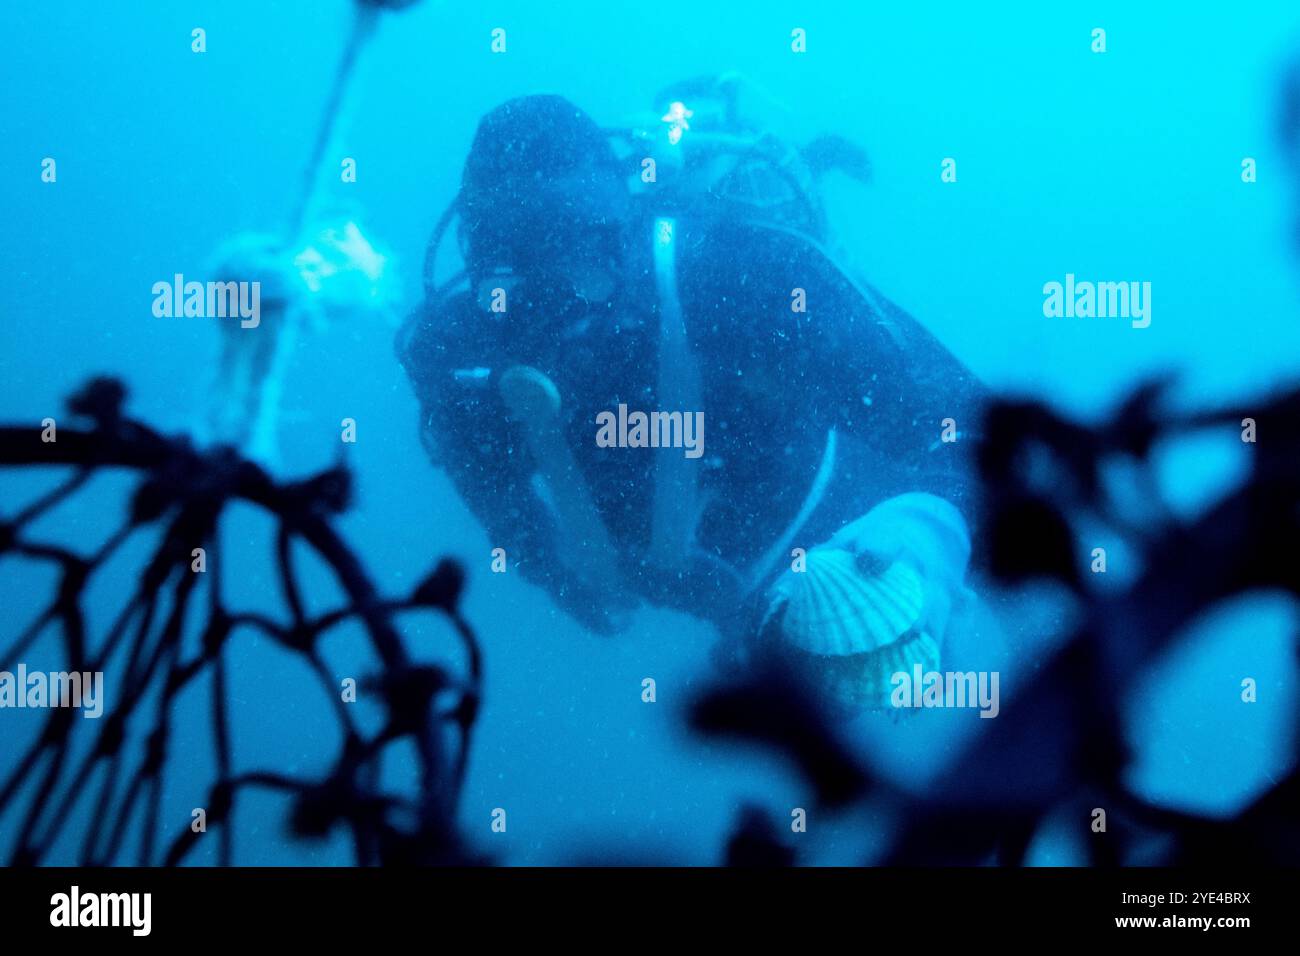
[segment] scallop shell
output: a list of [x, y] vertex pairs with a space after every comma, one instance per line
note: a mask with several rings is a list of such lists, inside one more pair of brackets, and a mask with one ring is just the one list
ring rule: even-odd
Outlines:
[[923, 584], [919, 573], [906, 563], [895, 562], [877, 571], [864, 571], [855, 555], [842, 549], [820, 548], [807, 552], [805, 572], [789, 572], [774, 590], [769, 618], [785, 607], [780, 626], [787, 643], [799, 650], [819, 656], [844, 657], [878, 651], [897, 642], [919, 625], [924, 608]]
[[828, 699], [853, 708], [890, 708], [895, 676], [899, 672], [911, 675], [918, 664], [924, 673], [938, 669], [940, 661], [939, 643], [926, 631], [911, 630], [897, 641], [876, 651], [841, 657], [812, 655], [799, 652], [795, 663], [822, 688]]

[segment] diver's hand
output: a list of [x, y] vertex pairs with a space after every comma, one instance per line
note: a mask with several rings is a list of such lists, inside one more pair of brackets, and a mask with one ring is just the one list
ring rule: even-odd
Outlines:
[[579, 579], [571, 579], [550, 590], [551, 594], [562, 609], [591, 632], [605, 636], [612, 636], [624, 632], [628, 627], [637, 602], [624, 593], [608, 594], [599, 592], [585, 585]]
[[880, 502], [865, 515], [842, 528], [824, 545], [849, 551], [857, 555], [873, 555], [890, 561], [904, 555], [923, 568], [949, 571], [959, 569], [963, 574], [970, 557], [971, 545], [968, 525], [960, 511], [947, 500], [928, 493], [913, 492], [898, 495]]

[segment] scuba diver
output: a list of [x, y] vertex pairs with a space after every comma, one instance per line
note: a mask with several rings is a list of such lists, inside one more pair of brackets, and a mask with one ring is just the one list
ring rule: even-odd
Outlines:
[[[822, 673], [842, 699], [878, 705], [890, 667], [933, 664], [970, 555], [966, 469], [963, 445], [941, 440], [942, 422], [952, 418], [963, 437], [975, 422], [982, 389], [969, 372], [911, 317], [836, 263], [816, 179], [833, 168], [865, 180], [869, 167], [860, 149], [832, 136], [799, 150], [770, 132], [771, 104], [753, 108], [753, 89], [731, 75], [689, 81], [659, 95], [653, 128], [606, 131], [566, 98], [537, 94], [508, 101], [482, 118], [466, 161], [460, 191], [432, 236], [426, 261], [426, 300], [398, 334], [398, 352], [419, 400], [423, 443], [509, 562], [590, 628], [611, 633], [641, 600], [710, 619], [732, 641], [760, 632]], [[702, 455], [689, 458], [680, 447], [612, 447], [597, 441], [598, 415], [641, 410], [703, 414]], [[463, 270], [438, 284], [436, 262], [452, 221]]]

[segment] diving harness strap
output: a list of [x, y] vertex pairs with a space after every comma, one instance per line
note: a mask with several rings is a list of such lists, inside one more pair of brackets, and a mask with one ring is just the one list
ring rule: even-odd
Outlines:
[[[658, 218], [654, 222], [653, 256], [660, 319], [657, 399], [662, 409], [682, 410], [684, 415], [702, 408], [702, 386], [698, 361], [689, 347], [677, 285], [675, 236], [676, 224], [672, 218]], [[697, 462], [678, 455], [661, 454], [656, 457], [650, 555], [653, 563], [664, 569], [686, 570], [694, 543], [695, 526], [701, 512]], [[793, 520], [743, 577], [742, 598], [758, 588], [820, 504], [833, 474], [837, 447], [837, 432], [831, 427], [813, 484]]]

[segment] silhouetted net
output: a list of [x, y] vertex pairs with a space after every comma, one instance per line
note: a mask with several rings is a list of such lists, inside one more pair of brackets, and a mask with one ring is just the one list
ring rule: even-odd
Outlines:
[[[0, 671], [12, 669], [44, 634], [56, 632], [67, 672], [101, 672], [111, 656], [125, 661], [100, 720], [85, 720], [76, 708], [54, 707], [42, 712], [43, 728], [0, 782], [0, 818], [22, 806], [16, 831], [9, 827], [10, 864], [40, 864], [75, 825], [80, 864], [175, 864], [184, 862], [206, 830], [216, 829], [218, 863], [229, 866], [235, 859], [234, 807], [248, 790], [263, 788], [290, 797], [290, 831], [300, 837], [322, 837], [341, 826], [348, 830], [356, 864], [454, 863], [466, 860], [453, 826], [479, 703], [481, 660], [475, 635], [457, 610], [464, 577], [460, 566], [445, 560], [406, 598], [391, 601], [379, 595], [358, 559], [330, 524], [349, 505], [349, 473], [340, 466], [301, 482], [280, 483], [229, 449], [198, 451], [187, 440], [164, 437], [123, 415], [124, 388], [113, 379], [95, 379], [69, 401], [69, 410], [85, 428], [60, 427], [51, 443], [35, 427], [0, 428], [0, 467], [68, 469], [68, 477], [15, 515], [0, 516], [0, 556], [49, 564], [58, 574], [53, 597], [31, 623], [4, 622], [15, 638], [0, 646]], [[300, 776], [277, 769], [235, 770], [228, 673], [233, 638], [250, 630], [305, 660], [333, 705], [341, 742], [322, 775]], [[217, 774], [205, 800], [206, 827], [167, 825], [160, 816], [178, 695], [202, 677], [210, 681], [210, 738]], [[214, 543], [224, 515], [238, 502], [263, 510], [274, 523], [274, 563], [288, 622], [228, 606], [222, 595], [227, 563]], [[118, 530], [89, 556], [31, 537], [32, 526], [83, 488], [98, 472], [123, 468], [138, 478], [129, 508]], [[318, 647], [325, 633], [358, 625], [378, 662], [378, 671], [358, 680], [363, 693], [382, 702], [383, 719], [377, 732], [363, 732]], [[93, 581], [124, 543], [150, 527], [159, 532], [157, 544], [104, 634], [89, 634], [84, 601]], [[394, 622], [404, 611], [442, 614], [463, 646], [464, 673], [414, 660]], [[330, 570], [345, 600], [341, 607], [309, 615], [295, 555], [304, 545]], [[419, 766], [414, 796], [381, 785], [381, 764], [397, 750]], [[187, 654], [183, 638], [197, 613], [201, 641]], [[194, 573], [193, 554], [202, 547], [208, 560], [204, 574]]]
[[[479, 703], [481, 661], [474, 635], [457, 610], [463, 571], [445, 561], [406, 599], [384, 600], [330, 524], [348, 503], [348, 474], [336, 468], [303, 482], [281, 484], [229, 451], [202, 452], [122, 417], [123, 389], [111, 380], [96, 380], [71, 401], [71, 410], [93, 427], [59, 430], [57, 442], [44, 444], [36, 427], [0, 429], [0, 466], [67, 466], [71, 477], [0, 526], [0, 553], [52, 564], [59, 574], [54, 600], [0, 654], [0, 671], [11, 667], [47, 628], [56, 629], [69, 670], [97, 670], [123, 642], [129, 664], [114, 703], [99, 721], [85, 721], [74, 709], [50, 709], [40, 734], [0, 784], [0, 817], [29, 789], [11, 862], [39, 864], [72, 821], [78, 799], [94, 799], [101, 810], [80, 836], [81, 863], [181, 863], [200, 837], [189, 827], [164, 835], [156, 824], [176, 695], [201, 674], [211, 672], [210, 736], [218, 772], [206, 803], [209, 825], [219, 828], [219, 863], [234, 860], [233, 808], [248, 788], [269, 788], [290, 795], [292, 832], [317, 837], [345, 825], [359, 864], [466, 862], [469, 858], [453, 826]], [[696, 733], [768, 749], [789, 759], [821, 811], [832, 817], [888, 805], [892, 815], [879, 863], [1021, 865], [1032, 841], [1053, 815], [1068, 814], [1083, 831], [1092, 807], [1107, 810], [1107, 830], [1089, 834], [1085, 855], [1093, 865], [1294, 863], [1300, 856], [1300, 791], [1294, 759], [1269, 776], [1273, 785], [1232, 817], [1200, 816], [1153, 803], [1124, 782], [1131, 758], [1119, 717], [1120, 702], [1193, 620], [1224, 599], [1263, 589], [1300, 597], [1300, 391], [1244, 408], [1193, 414], [1169, 413], [1164, 383], [1144, 385], [1101, 426], [1083, 427], [1037, 402], [997, 402], [989, 410], [979, 442], [986, 572], [1003, 583], [1056, 580], [1073, 594], [1079, 612], [1069, 636], [1044, 655], [1039, 670], [980, 731], [921, 797], [863, 766], [809, 691], [761, 660], [703, 693], [690, 714]], [[277, 771], [234, 771], [226, 674], [231, 637], [255, 630], [307, 661], [335, 706], [343, 740], [324, 774], [305, 779]], [[1163, 440], [1207, 429], [1237, 436], [1246, 417], [1255, 423], [1249, 474], [1200, 516], [1186, 521], [1162, 512], [1156, 495], [1143, 522], [1118, 505], [1103, 474], [1119, 459], [1155, 489], [1153, 450]], [[277, 526], [274, 560], [289, 624], [225, 606], [219, 548], [207, 575], [200, 651], [182, 654], [184, 619], [199, 586], [190, 565], [193, 549], [210, 543], [227, 507], [238, 500], [266, 511]], [[102, 548], [87, 557], [30, 538], [31, 525], [105, 468], [127, 469], [140, 476], [127, 519]], [[359, 731], [318, 651], [322, 634], [347, 622], [359, 622], [381, 667], [362, 685], [382, 698], [386, 718], [376, 734]], [[81, 606], [88, 583], [128, 536], [156, 524], [161, 540], [106, 635], [92, 643]], [[720, 855], [731, 864], [786, 865], [801, 861], [768, 807], [755, 800], [737, 809], [737, 829]], [[1123, 529], [1141, 575], [1124, 588], [1099, 590], [1078, 569], [1089, 515]], [[464, 672], [413, 662], [393, 619], [409, 610], [443, 614], [463, 643]], [[308, 615], [292, 557], [295, 542], [307, 545], [331, 569], [347, 599], [337, 610]], [[400, 742], [419, 764], [415, 797], [388, 792], [380, 784], [380, 758]], [[128, 765], [123, 744], [131, 733], [145, 736], [142, 756]], [[619, 862], [658, 855], [643, 847], [628, 847]], [[76, 756], [78, 734], [94, 739]]]
[[[1091, 865], [1294, 865], [1300, 858], [1300, 790], [1295, 755], [1266, 775], [1273, 785], [1237, 813], [1225, 819], [1174, 810], [1143, 798], [1124, 779], [1132, 758], [1120, 720], [1121, 703], [1189, 624], [1221, 601], [1250, 592], [1272, 591], [1300, 597], [1300, 390], [1238, 409], [1183, 415], [1170, 413], [1165, 382], [1140, 387], [1099, 427], [1079, 426], [1039, 402], [996, 402], [988, 411], [978, 452], [986, 509], [982, 547], [991, 575], [1007, 585], [1052, 579], [1068, 587], [1079, 607], [1078, 624], [1001, 711], [921, 797], [863, 768], [809, 693], [774, 667], [714, 689], [695, 708], [693, 723], [703, 732], [764, 745], [786, 756], [805, 778], [827, 815], [887, 805], [898, 822], [876, 864], [1021, 865], [1033, 839], [1053, 816], [1065, 813], [1086, 840], [1086, 858]], [[1152, 490], [1139, 523], [1116, 500], [1104, 472], [1121, 459], [1141, 487], [1157, 489], [1153, 451], [1161, 441], [1208, 430], [1238, 440], [1249, 417], [1259, 440], [1243, 445], [1251, 459], [1248, 477], [1190, 523], [1162, 511], [1163, 503]], [[1098, 591], [1079, 569], [1079, 558], [1093, 547], [1081, 530], [1096, 516], [1124, 531], [1141, 576], [1120, 591]], [[733, 864], [792, 862], [792, 852], [761, 808], [746, 807], [727, 853]], [[1106, 810], [1105, 832], [1089, 832], [1094, 808]], [[1235, 700], [1233, 676], [1227, 674], [1225, 701]], [[1292, 669], [1300, 651], [1293, 634]]]

